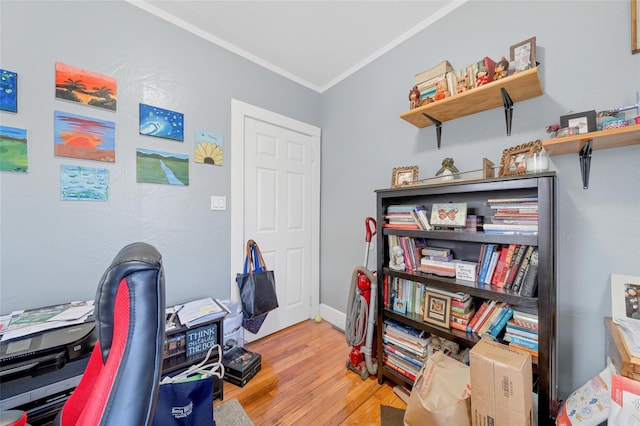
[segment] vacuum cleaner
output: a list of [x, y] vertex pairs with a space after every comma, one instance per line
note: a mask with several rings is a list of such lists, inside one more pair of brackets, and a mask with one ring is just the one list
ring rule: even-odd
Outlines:
[[375, 275], [367, 269], [370, 244], [372, 236], [376, 234], [376, 220], [368, 216], [365, 220], [366, 236], [366, 242], [364, 266], [358, 266], [353, 271], [349, 296], [345, 332], [346, 341], [352, 348], [346, 363], [347, 369], [358, 373], [364, 381], [371, 375], [377, 374], [377, 362], [373, 354], [373, 345], [375, 333], [375, 325], [377, 309], [377, 280]]

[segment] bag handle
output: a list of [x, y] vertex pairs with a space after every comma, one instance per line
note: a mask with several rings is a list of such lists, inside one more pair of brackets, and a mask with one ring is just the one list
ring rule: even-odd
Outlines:
[[[200, 363], [193, 365], [183, 372], [172, 377], [168, 376], [164, 377], [159, 384], [174, 383], [184, 380], [193, 375], [198, 374], [202, 374], [202, 378], [205, 378], [209, 376], [215, 376], [222, 380], [224, 377], [224, 366], [222, 362], [222, 350], [221, 345], [217, 344], [210, 347], [205, 358]], [[211, 353], [215, 348], [217, 352], [218, 361], [207, 364], [211, 357]]]
[[247, 241], [246, 249], [245, 268], [245, 273], [253, 274], [253, 272], [258, 272], [265, 271], [267, 268], [258, 244], [253, 240], [251, 239]]

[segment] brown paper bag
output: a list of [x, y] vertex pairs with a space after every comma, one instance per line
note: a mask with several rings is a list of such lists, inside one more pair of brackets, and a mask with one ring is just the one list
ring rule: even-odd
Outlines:
[[470, 407], [470, 374], [468, 366], [440, 352], [435, 352], [425, 363], [413, 386], [404, 416], [404, 426], [471, 426]]

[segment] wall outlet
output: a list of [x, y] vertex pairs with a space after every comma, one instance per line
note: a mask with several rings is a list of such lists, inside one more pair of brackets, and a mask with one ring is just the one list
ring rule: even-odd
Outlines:
[[224, 196], [211, 196], [211, 210], [226, 210], [226, 197]]

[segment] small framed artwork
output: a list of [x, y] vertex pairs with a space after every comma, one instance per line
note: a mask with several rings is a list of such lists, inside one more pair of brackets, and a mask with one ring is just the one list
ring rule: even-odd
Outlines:
[[402, 313], [406, 313], [406, 302], [402, 299], [398, 298], [394, 298], [393, 309], [395, 312]]
[[532, 37], [510, 47], [510, 61], [515, 64], [514, 72], [518, 72], [535, 67], [536, 65], [536, 37]]
[[410, 184], [418, 180], [418, 172], [419, 168], [416, 164], [415, 166], [410, 166], [394, 168], [392, 174], [391, 188], [399, 187]]
[[17, 80], [18, 76], [16, 72], [0, 69], [0, 110], [2, 110], [17, 113]]
[[467, 203], [444, 203], [442, 204], [433, 204], [431, 212], [431, 225], [439, 227], [466, 227]]
[[451, 298], [452, 297], [429, 291], [425, 291], [425, 306], [423, 318], [425, 322], [448, 329], [450, 329], [449, 320], [451, 305]]
[[538, 153], [542, 150], [542, 142], [539, 140], [533, 141], [513, 147], [505, 149], [502, 154], [499, 176], [510, 176], [524, 174], [526, 173], [526, 161], [529, 156]]
[[143, 135], [155, 136], [157, 137], [171, 139], [176, 141], [183, 142], [184, 138], [184, 114], [177, 112], [153, 106], [139, 103], [139, 133]]
[[563, 128], [572, 127], [576, 127], [579, 129], [579, 133], [582, 134], [596, 131], [596, 114], [595, 110], [594, 110], [571, 114], [565, 115], [560, 117], [560, 127]]
[[612, 311], [612, 320], [617, 323], [625, 320], [629, 321], [640, 320], [640, 277], [616, 274], [611, 274], [611, 289]]

